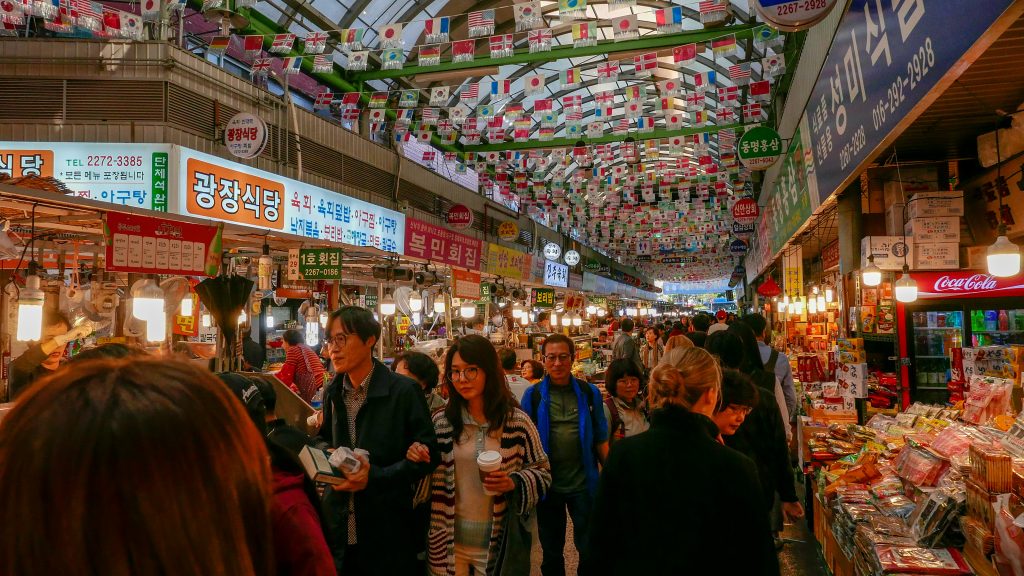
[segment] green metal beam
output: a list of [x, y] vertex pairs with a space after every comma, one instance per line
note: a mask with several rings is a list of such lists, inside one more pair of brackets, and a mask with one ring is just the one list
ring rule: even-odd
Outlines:
[[646, 50], [659, 50], [690, 43], [704, 42], [734, 33], [737, 40], [752, 38], [754, 25], [743, 24], [718, 28], [697, 30], [664, 35], [656, 34], [646, 36], [633, 40], [617, 42], [610, 40], [602, 41], [594, 46], [576, 48], [570, 45], [558, 46], [549, 51], [531, 53], [526, 49], [517, 49], [514, 56], [503, 58], [491, 58], [475, 59], [471, 62], [456, 62], [447, 61], [435, 66], [409, 66], [394, 70], [378, 70], [352, 73], [351, 78], [360, 81], [411, 76], [419, 74], [465, 70], [482, 67], [555, 61], [561, 59]]
[[[596, 138], [560, 138], [547, 141], [510, 142], [464, 146], [465, 152], [483, 152], [546, 148], [571, 147], [581, 140], [588, 144], [611, 143], [620, 142], [627, 136], [613, 134]], [[638, 141], [684, 136], [702, 133], [716, 133], [721, 130], [730, 129], [739, 129], [743, 127], [742, 122], [719, 126], [712, 126], [675, 130], [657, 129], [651, 132], [643, 133], [630, 132], [629, 135]]]

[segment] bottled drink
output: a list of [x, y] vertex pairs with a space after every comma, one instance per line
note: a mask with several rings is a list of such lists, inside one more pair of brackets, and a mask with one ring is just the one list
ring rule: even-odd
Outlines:
[[985, 310], [984, 313], [984, 321], [985, 331], [996, 331], [998, 328], [998, 314], [996, 310]]
[[311, 405], [314, 409], [319, 410], [321, 409], [323, 400], [324, 388], [320, 386], [312, 398]]
[[1006, 310], [999, 310], [998, 317], [998, 329], [1002, 331], [1007, 331], [1010, 329], [1009, 324], [1009, 318]]
[[984, 312], [980, 310], [971, 310], [971, 328], [973, 332], [985, 331], [984, 318]]

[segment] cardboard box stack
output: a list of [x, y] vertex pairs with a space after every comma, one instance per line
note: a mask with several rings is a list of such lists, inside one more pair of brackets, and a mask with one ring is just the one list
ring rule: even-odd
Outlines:
[[960, 269], [959, 243], [960, 239], [960, 222], [964, 212], [963, 192], [957, 191], [938, 191], [936, 192], [919, 192], [912, 197], [907, 206], [907, 220], [904, 231], [908, 238], [913, 237], [911, 268], [915, 270], [937, 270]]

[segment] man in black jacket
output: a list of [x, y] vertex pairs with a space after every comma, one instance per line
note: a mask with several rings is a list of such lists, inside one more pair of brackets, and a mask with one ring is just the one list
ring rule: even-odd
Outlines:
[[[436, 467], [440, 461], [435, 432], [422, 390], [415, 381], [390, 371], [372, 355], [382, 329], [369, 310], [347, 305], [333, 313], [328, 321], [328, 339], [331, 361], [337, 375], [325, 390], [320, 437], [332, 447], [361, 448], [369, 453], [368, 460], [359, 454], [364, 466], [343, 483], [326, 492], [324, 499], [324, 527], [340, 575], [359, 576], [374, 574], [411, 574], [415, 572], [418, 541], [425, 536], [414, 532], [413, 485]], [[416, 442], [426, 445], [432, 454], [430, 463], [415, 463], [405, 459], [407, 448]]]
[[64, 315], [55, 311], [48, 311], [44, 317], [42, 337], [39, 342], [30, 345], [26, 351], [10, 363], [9, 388], [10, 398], [12, 402], [35, 381], [51, 374], [60, 366], [68, 343], [89, 335], [92, 331], [93, 325], [87, 321], [77, 328], [72, 328], [70, 323]]

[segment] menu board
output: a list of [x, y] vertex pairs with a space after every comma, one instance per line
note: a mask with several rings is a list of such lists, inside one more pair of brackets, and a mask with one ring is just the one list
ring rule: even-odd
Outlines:
[[222, 225], [207, 225], [175, 222], [164, 219], [110, 212], [105, 217], [104, 233], [106, 248], [106, 269], [110, 271], [213, 276], [218, 273], [222, 246]]

